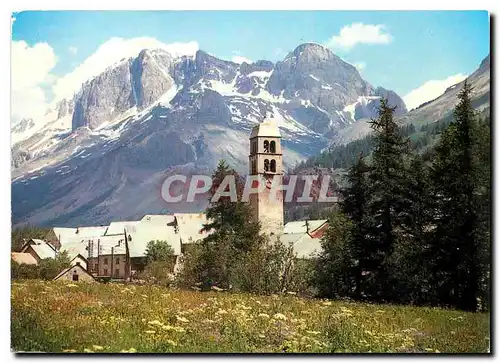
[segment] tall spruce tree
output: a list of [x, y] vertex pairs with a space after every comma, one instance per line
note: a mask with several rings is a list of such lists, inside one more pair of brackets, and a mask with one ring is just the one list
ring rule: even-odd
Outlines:
[[375, 144], [369, 176], [369, 196], [368, 208], [372, 221], [369, 235], [372, 254], [370, 260], [371, 264], [368, 278], [373, 291], [372, 298], [387, 299], [393, 295], [393, 289], [390, 279], [391, 272], [388, 259], [393, 252], [398, 236], [401, 232], [402, 218], [402, 212], [404, 208], [404, 199], [403, 184], [405, 177], [405, 160], [409, 147], [409, 139], [402, 136], [402, 132], [393, 118], [395, 107], [391, 107], [386, 99], [381, 99], [378, 111], [379, 117], [370, 122], [374, 132]]
[[442, 302], [469, 311], [475, 311], [477, 307], [477, 299], [479, 295], [481, 282], [484, 278], [484, 259], [488, 249], [489, 228], [484, 211], [489, 202], [489, 187], [484, 188], [484, 183], [481, 165], [481, 146], [479, 142], [480, 134], [476, 114], [471, 103], [472, 88], [466, 81], [459, 95], [459, 101], [454, 111], [454, 120], [443, 133], [437, 148], [432, 170], [435, 198], [437, 203], [436, 228], [432, 248], [434, 259], [433, 284]]
[[[203, 226], [203, 230], [212, 232], [202, 242], [200, 273], [203, 282], [206, 287], [215, 284], [226, 288], [230, 285], [232, 272], [242, 254], [249, 251], [263, 242], [258, 221], [252, 220], [250, 205], [241, 201], [242, 194], [244, 186], [244, 182], [235, 170], [229, 167], [225, 161], [221, 160], [212, 176], [212, 186], [210, 191], [211, 199], [220, 187], [226, 176], [233, 176], [235, 183], [237, 201], [228, 196], [222, 196], [216, 200], [210, 202], [205, 214], [209, 222]], [[229, 191], [229, 185], [224, 191]]]
[[405, 178], [401, 180], [402, 202], [400, 233], [391, 259], [391, 267], [392, 273], [391, 282], [397, 295], [393, 296], [397, 302], [420, 304], [428, 303], [432, 298], [429, 279], [429, 262], [432, 258], [428, 253], [432, 230], [430, 226], [432, 219], [432, 212], [434, 207], [430, 189], [429, 167], [425, 165], [420, 155], [413, 155], [405, 174]]
[[342, 212], [333, 211], [328, 219], [328, 227], [321, 240], [322, 250], [315, 262], [313, 283], [318, 292], [319, 296], [333, 298], [344, 297], [353, 293], [353, 275], [349, 269], [353, 265], [349, 242], [351, 238], [352, 224], [350, 220]]
[[364, 272], [368, 271], [371, 265], [372, 245], [367, 238], [369, 224], [367, 221], [369, 217], [367, 212], [368, 192], [368, 180], [367, 180], [369, 168], [360, 153], [357, 163], [351, 167], [348, 173], [348, 187], [342, 190], [342, 194], [341, 211], [351, 220], [351, 226], [350, 237], [346, 246], [349, 250], [350, 260], [349, 272], [352, 274], [355, 286], [354, 291], [354, 297], [360, 299], [363, 292], [368, 288], [364, 285], [363, 278]]

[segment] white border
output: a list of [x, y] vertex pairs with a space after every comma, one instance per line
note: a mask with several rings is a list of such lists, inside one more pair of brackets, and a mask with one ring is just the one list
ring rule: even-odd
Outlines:
[[[2, 63], [3, 80], [0, 84], [0, 109], [2, 117], [0, 123], [1, 127], [0, 138], [2, 137], [0, 158], [3, 174], [0, 180], [2, 184], [0, 192], [2, 196], [0, 205], [1, 209], [0, 230], [2, 235], [1, 246], [3, 254], [4, 263], [0, 264], [2, 296], [1, 304], [3, 320], [0, 338], [1, 346], [0, 350], [2, 359], [13, 360], [14, 356], [10, 352], [10, 237], [10, 138], [10, 67], [11, 13], [26, 10], [170, 10], [285, 10], [412, 10], [485, 9], [496, 15], [499, 1], [476, 0], [467, 2], [461, 1], [450, 1], [423, 0], [412, 2], [409, 9], [406, 2], [393, 0], [384, 2], [369, 0], [359, 0], [354, 2], [315, 0], [296, 2], [280, 0], [271, 2], [267, 0], [237, 1], [231, 0], [193, 0], [186, 2], [165, 2], [156, 0], [126, 1], [128, 0], [102, 2], [102, 0], [71, 1], [57, 0], [46, 0], [42, 2], [35, 0], [18, 0], [13, 3], [6, 1], [0, 2], [1, 39], [3, 44], [0, 59]], [[493, 226], [500, 226], [498, 215], [494, 214], [495, 218]], [[495, 160], [495, 170], [498, 170], [500, 162], [498, 156]], [[437, 357], [427, 357], [428, 361], [437, 361]], [[494, 155], [500, 155], [500, 151], [495, 146]], [[499, 126], [494, 126], [496, 140]], [[168, 357], [168, 359], [177, 360], [181, 357]], [[97, 361], [104, 361], [106, 358], [97, 358]], [[498, 256], [498, 246], [494, 257]], [[344, 359], [344, 357], [334, 357], [334, 359]], [[497, 96], [493, 102], [497, 105]], [[239, 357], [230, 357], [231, 361]], [[134, 359], [138, 361], [142, 357], [138, 357]], [[494, 346], [498, 348], [497, 340]], [[255, 357], [259, 359], [264, 359], [260, 356]], [[377, 359], [386, 359], [385, 356]], [[451, 360], [456, 357], [447, 357]], [[497, 334], [493, 334], [496, 340]], [[495, 288], [499, 287], [497, 282]]]

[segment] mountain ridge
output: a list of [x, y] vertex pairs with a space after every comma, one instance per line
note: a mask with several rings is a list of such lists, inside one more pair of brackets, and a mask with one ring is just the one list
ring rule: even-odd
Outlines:
[[201, 50], [190, 56], [173, 57], [162, 49], [143, 50], [135, 57], [122, 60], [85, 83], [72, 99], [58, 102], [57, 109], [51, 111], [54, 117], [42, 130], [13, 145], [12, 184], [12, 216], [14, 225], [23, 223], [68, 225], [78, 223], [96, 224], [137, 215], [143, 212], [156, 213], [165, 209], [177, 207], [181, 210], [201, 210], [205, 205], [165, 205], [159, 192], [162, 182], [167, 176], [180, 171], [188, 175], [195, 173], [210, 173], [219, 158], [224, 158], [242, 174], [248, 171], [248, 137], [251, 127], [272, 113], [283, 135], [285, 165], [290, 167], [323, 149], [340, 129], [357, 122], [360, 116], [372, 116], [381, 97], [389, 94], [405, 113], [405, 103], [396, 93], [371, 85], [361, 77], [355, 67], [343, 61], [328, 49], [318, 45], [306, 43], [299, 46], [280, 62], [261, 61], [240, 64], [219, 59]]

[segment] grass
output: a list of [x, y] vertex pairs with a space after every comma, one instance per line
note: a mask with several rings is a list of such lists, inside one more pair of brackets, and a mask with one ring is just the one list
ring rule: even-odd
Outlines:
[[489, 315], [484, 313], [467, 313], [449, 310], [403, 306], [378, 305], [298, 298], [292, 295], [276, 296], [263, 296], [217, 292], [182, 291], [152, 286], [141, 286], [118, 284], [79, 284], [31, 280], [12, 282], [11, 345], [14, 351], [73, 352], [148, 352], [278, 352], [345, 353], [369, 352], [396, 353], [480, 353], [489, 351]]

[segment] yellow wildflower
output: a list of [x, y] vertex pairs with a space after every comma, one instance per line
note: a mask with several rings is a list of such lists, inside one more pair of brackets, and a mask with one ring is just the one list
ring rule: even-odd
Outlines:
[[160, 321], [156, 320], [154, 320], [149, 322], [148, 323], [148, 324], [153, 325], [161, 325], [159, 326], [163, 325]]
[[275, 318], [273, 319], [280, 320], [287, 320], [287, 318], [284, 314], [278, 313], [276, 313], [273, 317]]
[[267, 318], [271, 317], [267, 314], [265, 313], [261, 313], [257, 315], [259, 316], [257, 317]]
[[144, 333], [149, 334], [153, 334], [156, 332], [153, 330], [147, 330], [145, 331], [144, 332]]
[[131, 348], [127, 350], [125, 349], [121, 350], [120, 353], [136, 353], [136, 349], [135, 348]]
[[180, 316], [176, 316], [177, 320], [178, 321], [183, 323], [187, 323], [190, 321], [184, 317]]
[[102, 350], [105, 349], [101, 346], [97, 345], [93, 345], [93, 349], [96, 350]]
[[169, 339], [164, 342], [166, 342], [171, 345], [173, 346], [177, 346], [177, 343]]

